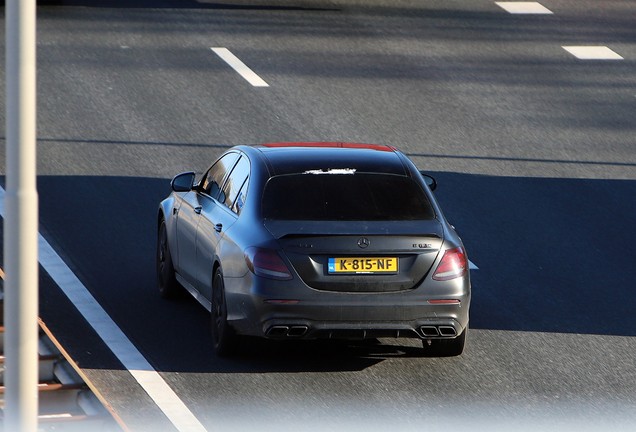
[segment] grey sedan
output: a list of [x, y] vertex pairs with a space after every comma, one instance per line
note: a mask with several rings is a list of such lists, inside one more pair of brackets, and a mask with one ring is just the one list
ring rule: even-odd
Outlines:
[[216, 353], [221, 356], [235, 354], [241, 337], [252, 336], [274, 339], [352, 339], [400, 337], [418, 338], [429, 355], [450, 356], [463, 353], [468, 329], [471, 290], [467, 254], [459, 237], [445, 219], [432, 192], [436, 185], [433, 178], [420, 172], [404, 154], [390, 146], [337, 143], [286, 143], [234, 147], [222, 155], [197, 182], [195, 172], [180, 173], [172, 181], [172, 194], [160, 203], [158, 214], [157, 273], [159, 293], [166, 299], [186, 290], [211, 312], [212, 339]]

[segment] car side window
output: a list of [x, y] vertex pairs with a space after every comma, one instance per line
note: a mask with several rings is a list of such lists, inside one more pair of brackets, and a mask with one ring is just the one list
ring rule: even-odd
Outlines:
[[232, 206], [232, 211], [240, 215], [240, 213], [245, 203], [246, 195], [249, 181], [249, 177], [248, 177], [243, 184], [235, 200], [233, 205]]
[[[223, 188], [224, 201], [223, 202], [226, 206], [236, 213], [238, 213], [235, 209], [233, 205], [244, 185], [249, 175], [250, 167], [250, 163], [246, 156], [242, 156], [232, 171]], [[244, 201], [244, 195], [242, 199]]]
[[223, 181], [227, 174], [233, 167], [239, 155], [233, 152], [225, 155], [214, 164], [206, 173], [202, 181], [201, 186], [205, 193], [216, 199], [219, 199], [219, 193], [223, 185]]

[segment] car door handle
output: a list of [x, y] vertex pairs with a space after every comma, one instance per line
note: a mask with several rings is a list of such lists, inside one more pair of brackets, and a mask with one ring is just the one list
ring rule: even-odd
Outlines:
[[221, 232], [222, 230], [222, 224], [220, 223], [216, 223], [218, 224], [215, 224], [214, 228], [217, 232]]
[[198, 207], [194, 207], [194, 210], [196, 214], [200, 214], [202, 210], [202, 206], [196, 206]]

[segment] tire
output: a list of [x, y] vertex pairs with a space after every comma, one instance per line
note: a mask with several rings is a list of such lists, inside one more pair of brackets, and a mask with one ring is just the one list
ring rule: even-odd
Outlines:
[[167, 234], [165, 220], [162, 219], [158, 232], [156, 262], [157, 284], [160, 296], [165, 299], [173, 299], [179, 296], [182, 290], [176, 278], [167, 238]]
[[213, 281], [211, 313], [212, 329], [212, 339], [214, 350], [217, 356], [222, 357], [228, 357], [236, 354], [239, 342], [239, 338], [232, 327], [228, 324], [227, 317], [227, 306], [223, 276], [220, 268], [216, 270]]
[[458, 336], [452, 339], [440, 339], [422, 340], [423, 347], [426, 355], [434, 357], [450, 357], [462, 355], [465, 347], [468, 330], [468, 326], [467, 325], [463, 332]]

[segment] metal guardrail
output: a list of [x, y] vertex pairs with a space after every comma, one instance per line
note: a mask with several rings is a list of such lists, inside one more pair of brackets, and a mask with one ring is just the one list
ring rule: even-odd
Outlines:
[[[39, 347], [39, 383], [38, 432], [55, 431], [88, 432], [129, 432], [128, 428], [112, 409], [52, 334], [43, 321], [39, 319], [40, 330]], [[4, 381], [5, 371], [4, 364], [3, 287], [2, 272], [0, 268], [0, 432], [4, 431]]]

